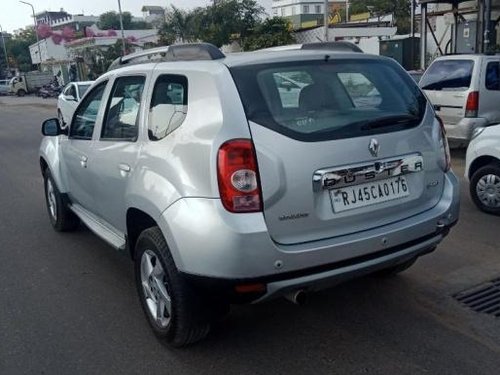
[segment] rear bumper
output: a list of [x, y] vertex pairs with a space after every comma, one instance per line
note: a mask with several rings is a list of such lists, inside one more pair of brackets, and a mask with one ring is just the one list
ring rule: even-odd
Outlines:
[[471, 140], [473, 132], [476, 128], [487, 126], [488, 122], [486, 118], [462, 118], [457, 124], [453, 124], [445, 123], [445, 126], [447, 138], [451, 141], [467, 144]]
[[273, 242], [268, 233], [263, 214], [231, 214], [224, 210], [218, 199], [189, 198], [178, 201], [163, 214], [159, 223], [166, 238], [179, 271], [199, 284], [212, 286], [211, 289], [229, 290], [231, 286], [259, 282], [266, 283], [266, 292], [250, 300], [264, 300], [278, 296], [294, 289], [304, 288], [315, 290], [333, 285], [344, 280], [372, 272], [429, 252], [444, 238], [450, 228], [458, 220], [459, 208], [459, 192], [457, 178], [451, 172], [446, 174], [442, 197], [436, 206], [420, 214], [392, 224], [357, 233], [335, 238], [295, 245], [281, 245]]

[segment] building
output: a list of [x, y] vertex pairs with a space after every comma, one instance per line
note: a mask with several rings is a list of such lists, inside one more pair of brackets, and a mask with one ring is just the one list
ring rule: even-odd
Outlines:
[[161, 22], [165, 20], [165, 10], [163, 7], [159, 6], [143, 6], [141, 10], [143, 12], [143, 16], [144, 20], [148, 23], [154, 24], [158, 22]]
[[43, 11], [35, 14], [35, 18], [36, 22], [37, 25], [43, 23], [50, 25], [54, 22], [58, 20], [63, 19], [71, 15], [62, 9], [64, 8], [60, 8], [60, 11]]
[[[323, 24], [324, 20], [324, 1], [320, 0], [272, 0], [272, 15], [275, 16], [284, 17], [290, 20], [294, 29], [298, 29], [314, 27]], [[332, 24], [342, 22], [342, 14], [345, 14], [346, 1], [341, 0], [339, 1], [329, 1], [330, 11], [329, 22]]]

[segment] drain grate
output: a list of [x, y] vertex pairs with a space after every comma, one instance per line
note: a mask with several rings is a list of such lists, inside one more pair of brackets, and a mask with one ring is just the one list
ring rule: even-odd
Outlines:
[[490, 314], [496, 317], [500, 317], [500, 278], [492, 280], [473, 288], [459, 293], [453, 296], [456, 300], [475, 311], [481, 313]]

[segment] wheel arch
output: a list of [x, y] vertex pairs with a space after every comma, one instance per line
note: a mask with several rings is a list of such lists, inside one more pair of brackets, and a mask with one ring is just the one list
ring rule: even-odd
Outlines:
[[500, 164], [500, 160], [492, 156], [488, 155], [484, 155], [475, 159], [471, 164], [468, 171], [468, 175], [467, 175], [469, 179], [470, 180], [475, 172], [480, 168], [485, 166], [489, 164]]
[[129, 252], [132, 259], [134, 259], [135, 246], [137, 242], [138, 237], [143, 231], [147, 229], [158, 225], [155, 219], [145, 212], [137, 208], [132, 207], [127, 210], [126, 217], [127, 239], [127, 247]]

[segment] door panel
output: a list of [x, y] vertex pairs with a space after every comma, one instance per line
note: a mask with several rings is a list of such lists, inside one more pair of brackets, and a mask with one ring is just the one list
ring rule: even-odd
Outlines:
[[141, 100], [145, 82], [145, 75], [118, 77], [114, 82], [106, 108], [103, 124], [93, 150], [94, 161], [89, 169], [91, 178], [94, 184], [94, 195], [96, 203], [96, 213], [115, 228], [124, 233], [126, 232], [126, 213], [128, 206], [126, 199], [126, 192], [134, 172], [136, 162], [139, 156], [140, 142], [138, 142]]
[[94, 149], [93, 135], [96, 130], [102, 117], [102, 100], [107, 83], [107, 80], [94, 88], [77, 109], [73, 120], [70, 126], [68, 139], [61, 144], [62, 159], [68, 186], [68, 195], [72, 201], [79, 204], [91, 212], [95, 212], [95, 194], [94, 187], [95, 185], [90, 177], [89, 167], [94, 163], [93, 147]]

